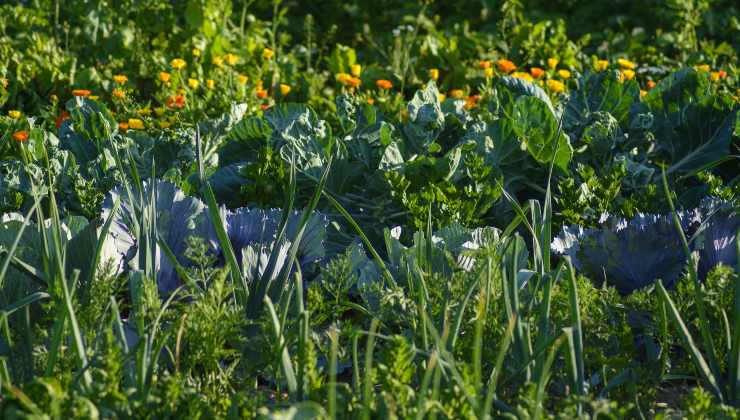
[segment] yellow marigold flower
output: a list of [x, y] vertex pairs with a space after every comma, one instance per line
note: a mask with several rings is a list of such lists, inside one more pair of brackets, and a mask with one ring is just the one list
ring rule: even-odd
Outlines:
[[355, 77], [359, 77], [361, 73], [362, 69], [362, 66], [359, 64], [353, 64], [350, 69], [350, 73]]
[[120, 85], [125, 84], [128, 80], [127, 76], [123, 75], [114, 75], [113, 78], [114, 82]]
[[484, 77], [488, 79], [492, 78], [494, 74], [494, 71], [492, 67], [491, 67], [484, 69]]
[[557, 73], [560, 78], [565, 79], [569, 79], [571, 76], [571, 72], [567, 70], [563, 69], [557, 71]]
[[512, 74], [511, 72], [511, 77], [518, 78], [531, 82], [533, 79], [531, 75], [529, 73], [525, 72], [513, 72]]
[[112, 90], [112, 95], [114, 98], [121, 99], [125, 98], [125, 91], [121, 89], [117, 88], [116, 88]]
[[159, 121], [158, 125], [159, 125], [160, 128], [165, 129], [169, 128], [171, 125], [171, 123], [167, 121]]
[[90, 99], [95, 101], [99, 99], [99, 96], [97, 95], [90, 95], [89, 98]]
[[640, 92], [640, 97], [642, 97], [646, 96], [648, 92], [646, 91], [641, 89]]
[[548, 58], [547, 61], [547, 65], [550, 70], [554, 70], [557, 66], [559, 62], [560, 61], [556, 58]]
[[8, 79], [4, 78], [0, 78], [0, 84], [4, 87], [2, 88], [7, 88], [9, 82]]
[[154, 110], [155, 114], [158, 116], [162, 116], [165, 112], [166, 111], [164, 107], [156, 107]]
[[171, 65], [175, 70], [179, 70], [183, 69], [186, 65], [186, 61], [180, 58], [176, 58], [171, 61]]
[[290, 93], [291, 89], [291, 88], [289, 85], [285, 84], [280, 84], [280, 90], [281, 96], [286, 96]]
[[517, 69], [517, 67], [512, 61], [504, 59], [501, 59], [496, 62], [497, 67], [500, 71], [505, 73], [509, 73]]
[[698, 72], [706, 73], [709, 72], [711, 68], [710, 67], [708, 64], [701, 64], [696, 66], [695, 67]]
[[442, 93], [439, 93], [438, 95], [438, 99], [440, 103], [444, 102], [446, 99], [446, 95]]
[[193, 57], [197, 57], [196, 58], [201, 56], [201, 50], [197, 48], [193, 48], [192, 51], [192, 52]]
[[21, 117], [21, 112], [17, 110], [11, 110], [8, 112], [8, 116], [13, 119], [17, 119]]
[[491, 61], [489, 60], [481, 60], [480, 62], [479, 60], [478, 67], [481, 69], [486, 69], [492, 67]]
[[263, 53], [262, 55], [265, 60], [269, 60], [273, 58], [274, 54], [274, 51], [268, 48], [264, 48]]
[[171, 75], [170, 73], [166, 72], [160, 72], [159, 75], [160, 82], [167, 83], [170, 81]]
[[433, 80], [437, 81], [439, 78], [439, 70], [435, 68], [433, 68], [428, 70], [428, 76]]
[[464, 93], [463, 90], [459, 89], [453, 89], [449, 91], [449, 96], [455, 99], [459, 99], [464, 97]]
[[349, 78], [353, 77], [346, 73], [338, 73], [335, 75], [335, 79], [340, 83], [346, 85]]
[[206, 87], [209, 89], [213, 89], [215, 87], [215, 83], [214, 80], [210, 79], [207, 79], [206, 82]]
[[223, 67], [223, 58], [218, 56], [214, 56], [211, 61], [214, 66], [219, 67]]
[[628, 80], [632, 80], [635, 76], [635, 74], [634, 70], [628, 69], [626, 69], [622, 71], [624, 78], [624, 79]]
[[192, 89], [197, 89], [199, 85], [199, 81], [197, 79], [189, 78], [187, 82], [189, 87]]
[[633, 62], [629, 60], [623, 58], [619, 58], [617, 61], [618, 65], [623, 69], [625, 69], [632, 70], [636, 68], [636, 64]]
[[723, 70], [718, 70], [720, 71], [711, 72], [710, 75], [710, 80], [714, 81], [715, 82], [726, 77], [727, 77], [727, 72]]
[[237, 80], [240, 85], [245, 85], [248, 81], [248, 76], [241, 74], [240, 73], [237, 77]]
[[224, 54], [223, 58], [226, 62], [228, 65], [233, 66], [237, 63], [238, 59], [238, 57], [234, 54], [229, 53], [225, 55]]
[[604, 71], [608, 69], [609, 65], [609, 64], [608, 60], [597, 60], [595, 64], [595, 69], [598, 71]]
[[128, 121], [128, 127], [131, 129], [144, 129], [144, 124], [142, 120], [140, 119], [134, 118], [130, 118]]
[[561, 93], [565, 91], [565, 84], [557, 80], [551, 79], [546, 81], [547, 88], [551, 91], [555, 93]]

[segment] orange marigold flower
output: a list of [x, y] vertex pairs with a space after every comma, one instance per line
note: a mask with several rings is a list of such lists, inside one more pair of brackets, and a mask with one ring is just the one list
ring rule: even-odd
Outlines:
[[268, 91], [264, 89], [257, 89], [256, 94], [256, 95], [259, 99], [263, 99], [267, 98], [268, 94]]
[[166, 103], [165, 103], [167, 107], [172, 108], [177, 108], [179, 109], [184, 107], [185, 105], [185, 96], [183, 95], [174, 95], [176, 96], [171, 96], [167, 98]]
[[121, 99], [125, 98], [125, 91], [121, 89], [117, 88], [116, 88], [112, 90], [112, 95], [114, 98]]
[[126, 122], [119, 122], [118, 127], [120, 131], [125, 132], [128, 130], [129, 126], [130, 125]]
[[72, 91], [72, 95], [76, 97], [86, 97], [90, 96], [91, 92], [90, 90], [82, 89], [75, 89], [73, 90]]
[[23, 130], [22, 131], [18, 131], [13, 134], [13, 138], [18, 142], [23, 142], [27, 141], [29, 135], [27, 131]]
[[376, 86], [380, 89], [386, 89], [384, 90], [390, 89], [394, 86], [393, 85], [391, 81], [385, 79], [381, 79], [376, 81]]
[[270, 108], [270, 105], [268, 104], [261, 104], [260, 106], [261, 110], [265, 111], [266, 110]]
[[376, 101], [372, 98], [367, 98], [366, 103], [370, 105], [373, 105], [375, 102]]
[[496, 62], [498, 70], [505, 73], [509, 73], [517, 69], [517, 67], [512, 61], [504, 59], [501, 59]]
[[349, 77], [345, 82], [346, 85], [352, 88], [356, 88], [360, 86], [362, 82], [360, 78], [356, 77]]
[[490, 60], [481, 60], [480, 62], [479, 60], [478, 67], [481, 69], [486, 69], [491, 67], [492, 65]]
[[62, 111], [57, 117], [55, 122], [57, 130], [58, 129], [59, 129], [64, 121], [70, 118], [70, 115], [68, 111], [64, 110], [62, 110]]
[[656, 85], [656, 83], [652, 80], [648, 80], [646, 84], [647, 88], [650, 89], [654, 88]]
[[542, 68], [536, 67], [532, 67], [530, 70], [530, 75], [536, 79], [538, 79], [544, 76], [545, 72]]
[[170, 81], [171, 75], [170, 73], [164, 71], [159, 73], [159, 77], [160, 81], [164, 83], [168, 83]]

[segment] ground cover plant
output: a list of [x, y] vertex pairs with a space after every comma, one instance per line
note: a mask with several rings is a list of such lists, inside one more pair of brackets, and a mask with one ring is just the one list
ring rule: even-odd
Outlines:
[[423, 2], [166, 0], [82, 1], [33, 0], [0, 6], [0, 418], [736, 418], [740, 416], [740, 95], [737, 70], [740, 29], [738, 5], [722, 0], [585, 2], [579, 1]]

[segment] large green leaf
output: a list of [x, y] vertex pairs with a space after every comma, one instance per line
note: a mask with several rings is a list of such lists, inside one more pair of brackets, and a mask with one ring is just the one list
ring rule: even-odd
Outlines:
[[529, 96], [538, 98], [545, 103], [553, 115], [557, 115], [555, 108], [546, 92], [538, 86], [530, 82], [523, 79], [507, 76], [502, 76], [499, 81], [501, 86], [502, 86], [512, 95], [514, 100], [522, 96]]
[[659, 83], [646, 98], [646, 102], [654, 116], [654, 123], [652, 129], [655, 135], [657, 145], [654, 155], [660, 159], [666, 160], [671, 164], [666, 173], [690, 173], [724, 158], [728, 155], [731, 142], [737, 119], [737, 106], [732, 104], [724, 96], [712, 94], [707, 76], [688, 68], [673, 74]]
[[573, 133], [578, 137], [585, 126], [592, 121], [594, 112], [608, 112], [619, 122], [622, 127], [626, 127], [629, 122], [630, 111], [633, 105], [639, 101], [640, 90], [638, 84], [633, 80], [621, 82], [617, 71], [611, 71], [588, 74], [577, 81], [577, 88], [570, 91], [565, 109], [563, 123], [566, 132]]
[[310, 108], [304, 105], [294, 104], [283, 104], [272, 109], [264, 116], [273, 129], [271, 142], [285, 160], [295, 162], [297, 168], [308, 175], [317, 179], [321, 174], [327, 158], [324, 148], [325, 143], [331, 138], [331, 130], [325, 121], [319, 119], [315, 112]]
[[445, 118], [439, 100], [439, 93], [433, 81], [430, 81], [424, 89], [417, 91], [413, 99], [408, 104], [408, 121], [404, 126], [404, 132], [411, 147], [417, 151], [422, 152], [426, 151], [429, 145], [435, 141], [444, 128]]
[[553, 159], [556, 166], [566, 171], [573, 153], [568, 136], [558, 130], [558, 122], [546, 104], [538, 98], [533, 96], [521, 96], [516, 100], [513, 110], [513, 129], [532, 157], [537, 161], [543, 164], [549, 164]]

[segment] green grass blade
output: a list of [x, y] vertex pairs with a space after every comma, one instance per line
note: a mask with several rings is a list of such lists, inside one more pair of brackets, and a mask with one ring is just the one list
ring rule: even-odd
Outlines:
[[295, 395], [297, 391], [297, 382], [295, 372], [282, 332], [280, 323], [274, 306], [268, 295], [264, 297], [264, 302], [266, 307], [267, 307], [278, 344], [281, 349], [281, 364], [288, 386], [289, 392], [293, 395]]
[[2, 269], [0, 269], [0, 290], [3, 290], [4, 280], [11, 261], [16, 251], [26, 227], [29, 225], [31, 217], [32, 217], [37, 207], [38, 203], [34, 203], [31, 207], [27, 213], [21, 226], [11, 246], [8, 250], [5, 258], [2, 265]]
[[[583, 346], [582, 327], [579, 302], [577, 290], [576, 275], [570, 257], [566, 257], [569, 273], [569, 308], [571, 319], [571, 332], [569, 335], [569, 346], [575, 366], [574, 388], [579, 396], [585, 396], [585, 384], [586, 382], [584, 369]], [[581, 408], [579, 403], [579, 413]]]
[[681, 317], [674, 303], [663, 286], [662, 281], [658, 280], [656, 284], [656, 289], [659, 295], [667, 307], [669, 316], [675, 325], [687, 351], [688, 351], [694, 361], [695, 366], [713, 394], [722, 402], [724, 398], [719, 385], [713, 373], [693, 339], [689, 331]]

